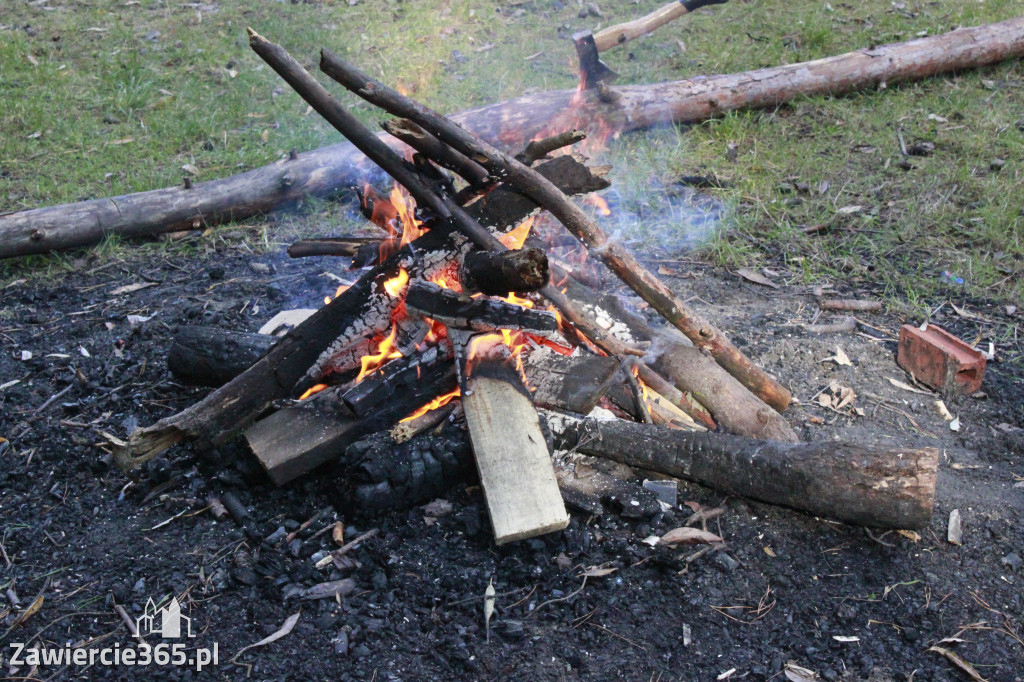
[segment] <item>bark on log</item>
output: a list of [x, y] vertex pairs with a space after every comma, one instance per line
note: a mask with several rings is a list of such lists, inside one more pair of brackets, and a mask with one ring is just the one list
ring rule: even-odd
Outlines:
[[[382, 294], [384, 282], [395, 276], [403, 262], [430, 257], [439, 258], [432, 266], [443, 267], [442, 253], [452, 257], [469, 248], [468, 242], [449, 225], [441, 225], [422, 236], [361, 277], [353, 285], [290, 332], [245, 372], [185, 410], [132, 433], [127, 445], [116, 452], [115, 461], [124, 470], [132, 469], [186, 438], [197, 438], [216, 443], [227, 441], [246, 427], [275, 400], [288, 396], [299, 380], [338, 336], [340, 330], [348, 330], [358, 320], [381, 317], [388, 309]], [[538, 208], [535, 202], [507, 187], [498, 187], [466, 210], [489, 228], [499, 231], [511, 229]], [[538, 166], [538, 171], [547, 174], [568, 193], [592, 192], [607, 187], [608, 182], [570, 156], [562, 156]], [[354, 329], [353, 338], [361, 337], [366, 329]]]
[[[818, 60], [727, 75], [718, 75], [664, 83], [614, 88], [621, 98], [610, 104], [588, 97], [574, 104], [575, 90], [546, 91], [452, 115], [453, 120], [491, 143], [515, 149], [545, 131], [608, 129], [623, 132], [672, 123], [692, 123], [742, 108], [774, 107], [797, 96], [839, 95], [885, 83], [922, 79], [943, 73], [981, 67], [1024, 54], [1024, 16], [1013, 19], [901, 43], [864, 49]], [[237, 176], [195, 184], [191, 189], [176, 187], [17, 212], [0, 216], [0, 259], [92, 245], [110, 233], [134, 238], [245, 219], [309, 196], [326, 197], [344, 188], [358, 186], [372, 170], [352, 144], [342, 143], [295, 155]]]
[[[287, 252], [291, 258], [298, 258], [316, 256], [334, 256], [353, 257], [357, 260], [364, 261], [366, 260], [357, 256], [368, 247], [374, 252], [379, 252], [382, 248], [383, 239], [368, 237], [338, 237], [336, 238], [328, 238], [306, 239], [295, 242], [288, 247]], [[391, 251], [397, 250], [398, 246], [397, 240], [387, 240], [394, 241], [394, 247]]]
[[630, 422], [567, 419], [554, 417], [549, 422], [560, 448], [578, 447], [578, 451], [703, 484], [724, 492], [802, 510], [816, 515], [863, 526], [906, 529], [922, 528], [929, 523], [934, 503], [938, 450], [863, 445], [828, 441], [796, 444], [755, 440], [723, 434], [681, 431]]

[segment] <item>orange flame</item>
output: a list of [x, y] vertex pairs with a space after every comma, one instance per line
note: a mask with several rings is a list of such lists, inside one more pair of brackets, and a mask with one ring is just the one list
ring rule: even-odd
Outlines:
[[602, 197], [595, 194], [589, 194], [586, 198], [587, 203], [596, 206], [602, 215], [607, 216], [611, 215], [611, 211], [607, 201]]
[[405, 418], [400, 420], [399, 423], [411, 421], [429, 412], [444, 406], [461, 395], [460, 388], [458, 386], [452, 391], [436, 398], [416, 411], [412, 414]]
[[338, 287], [333, 297], [331, 296], [325, 296], [324, 301], [325, 306], [331, 302], [352, 286], [348, 284], [343, 284]]
[[401, 295], [409, 281], [409, 275], [403, 267], [396, 276], [384, 282], [383, 287], [388, 294], [393, 297], [397, 297]]
[[535, 303], [531, 300], [517, 296], [514, 292], [510, 292], [507, 297], [498, 297], [502, 300], [509, 303], [527, 308], [533, 308]]
[[320, 383], [313, 386], [307, 390], [300, 396], [299, 400], [301, 401], [307, 399], [307, 398], [328, 388], [327, 384]]
[[531, 216], [519, 225], [510, 231], [500, 236], [499, 241], [509, 249], [521, 249], [532, 229], [535, 221], [535, 216]]
[[429, 280], [443, 288], [455, 291], [460, 291], [462, 290], [460, 282], [450, 276], [449, 272], [441, 272]]
[[395, 347], [394, 342], [397, 332], [397, 327], [393, 324], [390, 334], [379, 342], [377, 353], [365, 356], [360, 358], [361, 366], [361, 370], [355, 380], [356, 383], [360, 382], [368, 375], [391, 359], [402, 357], [402, 355]]
[[427, 232], [422, 227], [422, 223], [416, 219], [414, 213], [415, 205], [412, 200], [397, 183], [393, 188], [390, 197], [390, 201], [397, 211], [398, 219], [402, 226], [401, 246], [405, 245]]

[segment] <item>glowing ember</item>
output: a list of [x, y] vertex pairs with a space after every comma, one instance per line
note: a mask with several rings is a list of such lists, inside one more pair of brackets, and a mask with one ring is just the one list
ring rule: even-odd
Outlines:
[[453, 278], [446, 272], [442, 272], [429, 280], [430, 281], [438, 285], [442, 288], [461, 292], [462, 290], [460, 282]]
[[510, 292], [507, 297], [499, 297], [503, 300], [509, 303], [527, 308], [533, 308], [535, 303], [531, 300], [517, 296], [514, 292]]
[[444, 406], [461, 395], [460, 390], [457, 386], [453, 391], [438, 397], [412, 414], [405, 418], [401, 419], [399, 423], [411, 421], [429, 412]]
[[611, 215], [610, 207], [605, 199], [595, 194], [589, 194], [586, 198], [587, 203], [596, 206], [602, 215], [607, 216]]
[[396, 276], [384, 282], [383, 286], [386, 292], [393, 297], [399, 297], [403, 292], [409, 280], [408, 274], [403, 267]]
[[300, 396], [299, 400], [301, 401], [306, 399], [311, 396], [324, 390], [329, 387], [327, 385], [321, 383], [313, 386], [307, 390]]
[[510, 249], [521, 249], [534, 226], [535, 216], [531, 216], [515, 228], [499, 237], [499, 241], [504, 245]]
[[397, 332], [397, 327], [393, 325], [390, 334], [379, 342], [377, 353], [365, 356], [360, 359], [361, 365], [361, 370], [355, 380], [356, 383], [360, 382], [368, 375], [391, 359], [402, 357], [402, 355], [395, 347], [394, 342]]

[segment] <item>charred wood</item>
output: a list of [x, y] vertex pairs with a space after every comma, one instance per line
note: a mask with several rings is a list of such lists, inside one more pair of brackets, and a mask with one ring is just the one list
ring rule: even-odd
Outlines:
[[430, 377], [436, 365], [451, 365], [453, 357], [450, 347], [446, 348], [432, 347], [419, 354], [394, 360], [366, 377], [342, 394], [342, 398], [348, 408], [359, 418], [367, 418], [384, 405], [396, 400], [400, 394], [404, 397], [409, 393], [418, 394], [426, 391], [430, 395], [424, 395], [421, 403], [425, 404], [441, 393], [433, 392], [434, 387], [423, 379]]
[[545, 286], [549, 280], [549, 268], [547, 256], [543, 250], [534, 248], [524, 248], [501, 252], [483, 251], [472, 252], [466, 255], [463, 263], [462, 278], [463, 289], [477, 291], [489, 296], [507, 296], [510, 292], [525, 293], [536, 291]]
[[[332, 256], [355, 257], [360, 254], [368, 247], [376, 251], [380, 251], [382, 240], [378, 238], [358, 237], [339, 237], [335, 238], [322, 238], [301, 240], [290, 245], [286, 251], [291, 258], [296, 258], [316, 256]], [[361, 257], [356, 260], [363, 260]]]
[[167, 356], [168, 368], [177, 381], [190, 385], [215, 387], [223, 385], [253, 365], [278, 339], [268, 335], [229, 331], [212, 327], [182, 327], [177, 331]]
[[418, 280], [409, 285], [405, 300], [406, 308], [409, 313], [430, 318], [452, 328], [480, 331], [492, 331], [499, 329], [524, 330], [542, 332], [555, 332], [558, 328], [557, 319], [553, 313], [529, 308], [503, 301], [484, 298], [472, 298], [430, 282]]
[[585, 352], [572, 356], [565, 356], [543, 348], [530, 353], [524, 362], [524, 368], [527, 384], [534, 389], [532, 397], [535, 404], [542, 407], [560, 409], [586, 415], [594, 408], [615, 380], [619, 364], [615, 358], [595, 355]]

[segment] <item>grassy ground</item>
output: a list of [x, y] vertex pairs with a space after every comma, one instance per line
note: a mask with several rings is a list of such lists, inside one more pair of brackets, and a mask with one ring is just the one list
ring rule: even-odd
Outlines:
[[[571, 87], [576, 80], [572, 45], [560, 36], [636, 17], [661, 5], [661, 0], [600, 2], [601, 17], [579, 18], [577, 1], [500, 3], [483, 0], [420, 2], [369, 0], [294, 4], [261, 0], [244, 3], [167, 3], [150, 0], [74, 2], [8, 2], [0, 21], [0, 212], [174, 185], [187, 173], [208, 180], [264, 164], [293, 148], [307, 149], [338, 140], [336, 134], [249, 51], [243, 30], [249, 24], [311, 64], [318, 46], [325, 45], [441, 110], [462, 110], [537, 89]], [[703, 244], [703, 255], [724, 264], [769, 262], [808, 283], [854, 277], [882, 284], [895, 302], [923, 311], [945, 293], [938, 274], [947, 269], [966, 279], [968, 293], [1020, 303], [1024, 296], [1024, 221], [1020, 191], [1024, 67], [1017, 61], [978, 71], [842, 98], [808, 98], [774, 111], [735, 114], [686, 130], [627, 136], [612, 145], [608, 156], [623, 169], [617, 181], [636, 201], [656, 201], [648, 189], [690, 174], [716, 175], [732, 184], [716, 193], [728, 209], [720, 231]], [[733, 0], [674, 23], [605, 57], [626, 82], [650, 82], [799, 61], [1012, 17], [1019, 7], [1014, 0], [832, 3], [798, 0], [788, 3]], [[203, 238], [207, 246], [220, 240], [254, 249], [275, 248], [279, 233], [255, 230], [215, 231]], [[625, 230], [633, 239], [673, 241], [684, 227], [648, 213], [642, 230]], [[911, 159], [915, 169], [901, 170], [898, 129], [907, 143], [933, 142], [935, 154]], [[24, 276], [29, 268], [73, 262], [58, 257], [0, 264], [0, 276]], [[821, 236], [806, 236], [800, 227], [827, 224]], [[379, 115], [350, 99], [367, 121]], [[118, 244], [107, 244], [102, 257], [118, 257]], [[1006, 160], [1001, 170], [991, 170], [995, 158]], [[785, 183], [805, 183], [805, 193]]]

